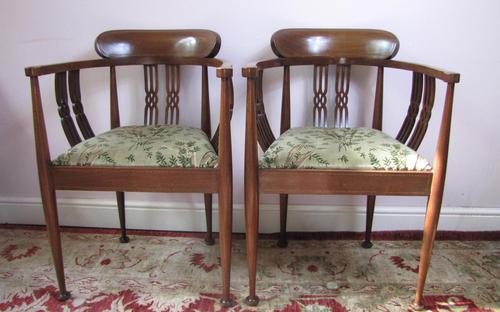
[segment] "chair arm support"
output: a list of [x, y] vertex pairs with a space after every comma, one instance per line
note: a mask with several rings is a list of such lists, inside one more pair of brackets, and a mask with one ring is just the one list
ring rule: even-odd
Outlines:
[[227, 62], [222, 61], [222, 64], [216, 68], [216, 76], [219, 78], [231, 78], [233, 75], [233, 69], [231, 64]]

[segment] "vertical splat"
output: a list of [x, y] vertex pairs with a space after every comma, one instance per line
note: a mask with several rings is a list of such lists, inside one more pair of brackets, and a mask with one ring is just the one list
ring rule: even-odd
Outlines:
[[419, 73], [413, 72], [412, 85], [410, 103], [407, 114], [403, 123], [397, 135], [396, 139], [402, 143], [406, 143], [407, 139], [408, 139], [415, 124], [417, 115], [418, 115], [421, 99], [422, 101], [423, 79], [423, 75]]
[[158, 100], [158, 65], [144, 65], [144, 73], [145, 99], [144, 124], [147, 125], [157, 125], [158, 121], [158, 106], [157, 108]]
[[256, 82], [256, 114], [257, 124], [258, 140], [261, 147], [264, 151], [275, 141], [275, 137], [272, 131], [268, 120], [265, 112], [265, 108], [263, 98], [263, 70], [258, 70], [258, 76]]
[[350, 65], [337, 64], [336, 69], [336, 80], [335, 84], [336, 88], [335, 104], [334, 115], [334, 126], [344, 128], [348, 127], [348, 97], [350, 81]]
[[313, 101], [313, 125], [316, 127], [327, 127], [327, 102], [328, 80], [328, 65], [314, 65], [314, 73], [313, 90], [314, 94]]
[[165, 124], [178, 124], [179, 120], [179, 99], [180, 77], [180, 70], [179, 65], [166, 65], [166, 101]]
[[91, 138], [95, 136], [86, 116], [84, 112], [83, 105], [81, 99], [80, 85], [79, 74], [79, 70], [75, 70], [73, 71], [69, 71], [68, 81], [71, 100], [73, 104], [73, 112], [80, 130], [84, 138], [87, 139]]
[[417, 150], [422, 141], [425, 134], [427, 130], [428, 125], [431, 115], [435, 97], [435, 78], [426, 75], [424, 79], [424, 92], [422, 109], [420, 113], [418, 122], [407, 145], [412, 149]]
[[61, 124], [67, 139], [70, 145], [73, 146], [81, 142], [81, 139], [71, 116], [70, 109], [68, 105], [67, 84], [67, 72], [60, 72], [55, 74], [55, 90], [56, 100], [58, 107], [58, 112], [61, 119]]
[[210, 108], [209, 93], [208, 70], [207, 66], [202, 66], [202, 75], [201, 108], [201, 129], [206, 133], [207, 137], [211, 137], [211, 127]]

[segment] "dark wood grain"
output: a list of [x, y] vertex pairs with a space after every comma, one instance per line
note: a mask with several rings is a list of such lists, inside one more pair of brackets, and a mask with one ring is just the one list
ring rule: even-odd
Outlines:
[[335, 95], [334, 122], [335, 127], [342, 128], [347, 128], [349, 123], [348, 122], [349, 117], [348, 108], [348, 97], [350, 85], [350, 65], [340, 64], [336, 66]]
[[153, 65], [144, 65], [144, 83], [145, 97], [144, 120], [144, 125], [158, 125], [158, 93], [159, 89], [158, 66], [157, 64]]
[[315, 65], [313, 71], [313, 125], [316, 127], [327, 127], [327, 108], [328, 100], [327, 102], [328, 84], [328, 65], [320, 65], [322, 66]]
[[73, 112], [80, 130], [84, 138], [87, 139], [94, 137], [94, 133], [86, 116], [84, 110], [81, 98], [80, 84], [79, 75], [79, 70], [75, 70], [73, 71], [69, 71], [68, 76], [68, 82], [70, 94], [70, 98], [73, 104]]
[[105, 58], [111, 58], [135, 56], [160, 56], [183, 57], [191, 57], [210, 58], [216, 56], [221, 46], [221, 38], [217, 33], [209, 30], [195, 29], [186, 29], [184, 30], [114, 30], [101, 33], [95, 40], [95, 48], [98, 54]]
[[389, 32], [380, 30], [364, 29], [282, 29], [273, 34], [271, 40], [271, 46], [275, 54], [280, 57], [324, 56], [332, 57], [359, 58], [389, 59], [395, 56], [399, 48], [399, 41], [397, 37]]
[[179, 103], [180, 81], [180, 69], [179, 65], [167, 65], [165, 71], [166, 69], [166, 98], [165, 121], [166, 124], [179, 124]]
[[57, 105], [62, 127], [67, 139], [69, 144], [73, 146], [81, 142], [81, 139], [73, 121], [68, 103], [67, 86], [67, 72], [60, 72], [55, 74], [55, 92]]
[[411, 95], [410, 102], [407, 114], [399, 131], [396, 137], [397, 140], [405, 144], [412, 131], [416, 121], [416, 118], [419, 112], [421, 99], [422, 99], [423, 81], [423, 75], [420, 73], [413, 72]]

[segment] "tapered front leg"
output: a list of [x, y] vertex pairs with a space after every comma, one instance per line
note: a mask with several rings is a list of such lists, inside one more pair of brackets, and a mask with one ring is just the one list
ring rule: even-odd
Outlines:
[[374, 211], [376, 196], [370, 196], [367, 196], [367, 201], [366, 220], [365, 239], [362, 244], [362, 247], [367, 249], [372, 247], [373, 245], [371, 241], [372, 227], [374, 212]]
[[128, 243], [130, 240], [126, 233], [126, 228], [125, 207], [125, 203], [124, 192], [116, 192], [117, 203], [119, 216], [120, 226], [121, 231], [120, 242], [123, 243]]
[[441, 206], [442, 197], [442, 193], [440, 194], [431, 194], [428, 201], [426, 213], [422, 243], [420, 254], [420, 259], [418, 275], [417, 288], [415, 302], [413, 306], [416, 310], [420, 310], [424, 309], [423, 300], [423, 294], [425, 286], [425, 283], [431, 259], [432, 251], [438, 223]]
[[62, 253], [61, 241], [58, 220], [57, 206], [56, 202], [55, 191], [49, 188], [48, 183], [41, 183], [41, 189], [43, 206], [46, 224], [47, 226], [48, 234], [56, 275], [59, 290], [57, 294], [57, 300], [64, 301], [70, 298], [71, 294], [66, 290], [64, 268]]
[[256, 69], [242, 69], [243, 74], [247, 79], [247, 96], [246, 119], [245, 148], [245, 169], [244, 173], [245, 185], [245, 213], [247, 254], [249, 283], [249, 295], [245, 300], [248, 305], [255, 306], [259, 303], [259, 299], [256, 294], [256, 278], [257, 256], [257, 243], [258, 235], [259, 213], [258, 165], [257, 152], [257, 144], [256, 113], [255, 109], [256, 101], [256, 81], [257, 73]]
[[213, 197], [211, 193], [208, 193], [204, 194], [204, 200], [205, 208], [206, 222], [207, 230], [205, 238], [205, 243], [210, 246], [215, 244], [215, 242], [213, 238], [212, 227], [212, 197]]
[[288, 198], [288, 194], [280, 194], [280, 237], [278, 243], [277, 242], [278, 247], [282, 248], [286, 248], [288, 245], [286, 229], [287, 221]]

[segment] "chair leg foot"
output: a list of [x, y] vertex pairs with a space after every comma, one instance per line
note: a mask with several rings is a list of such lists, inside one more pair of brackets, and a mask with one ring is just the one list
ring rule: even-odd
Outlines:
[[58, 291], [56, 297], [57, 300], [60, 301], [64, 301], [68, 300], [71, 296], [71, 293], [67, 291]]
[[412, 302], [411, 308], [416, 311], [420, 311], [424, 310], [425, 306], [421, 303], [414, 302], [413, 304]]
[[215, 240], [212, 238], [214, 237], [208, 236], [206, 237], [205, 237], [204, 241], [207, 246], [211, 246], [215, 244]]
[[220, 301], [221, 305], [225, 308], [229, 308], [233, 306], [234, 304], [234, 302], [229, 298], [222, 298]]
[[247, 298], [246, 296], [245, 302], [247, 305], [252, 306], [257, 306], [259, 302], [259, 300], [258, 296], [253, 296], [255, 297], [248, 296]]
[[373, 245], [371, 241], [367, 240], [363, 241], [361, 245], [362, 247], [363, 248], [368, 249], [372, 248]]
[[286, 239], [279, 239], [277, 243], [277, 246], [280, 248], [286, 248], [288, 245], [288, 240]]
[[126, 235], [122, 236], [119, 238], [120, 243], [129, 243], [130, 240], [128, 236]]

